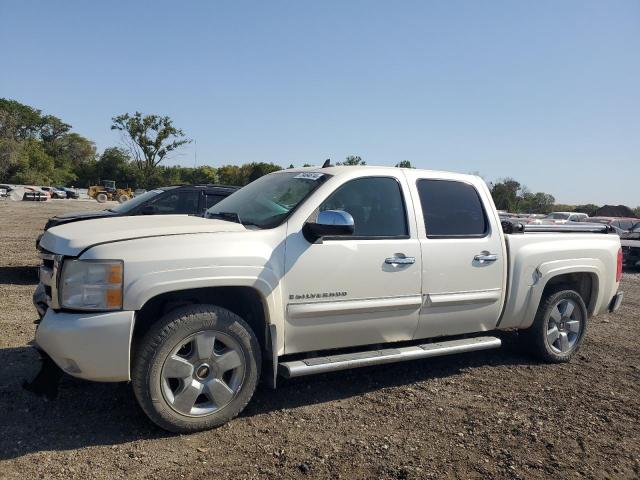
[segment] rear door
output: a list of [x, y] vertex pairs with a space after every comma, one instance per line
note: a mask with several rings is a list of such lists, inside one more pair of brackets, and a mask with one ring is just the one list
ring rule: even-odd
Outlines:
[[164, 194], [150, 200], [148, 204], [152, 206], [154, 210], [154, 214], [162, 214], [166, 215], [179, 214], [198, 214], [199, 208], [200, 198], [202, 194], [201, 190], [185, 188], [176, 188], [168, 191]]
[[407, 174], [412, 177], [411, 186], [415, 203], [422, 257], [422, 282], [423, 303], [420, 313], [420, 319], [415, 338], [422, 338], [485, 331], [495, 328], [501, 312], [506, 280], [506, 253], [501, 226], [492, 203], [484, 204], [482, 199], [489, 195], [484, 183], [471, 177], [454, 176], [441, 178], [421, 178], [418, 172]]
[[206, 191], [205, 193], [203, 209], [200, 213], [202, 214], [208, 209], [218, 203], [229, 195], [228, 193], [222, 193], [218, 191]]

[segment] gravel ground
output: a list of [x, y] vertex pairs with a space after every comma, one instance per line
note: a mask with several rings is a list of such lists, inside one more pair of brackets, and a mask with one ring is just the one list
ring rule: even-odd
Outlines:
[[640, 478], [640, 383], [639, 325], [640, 275], [629, 272], [624, 277], [625, 301], [619, 313], [592, 319], [585, 345], [570, 365], [546, 365], [535, 362], [509, 341], [504, 349], [330, 374], [282, 382], [277, 392], [261, 387], [241, 417], [216, 430], [185, 436], [171, 435], [154, 427], [137, 407], [129, 384], [97, 384], [64, 377], [58, 400], [47, 402], [21, 389], [22, 380], [33, 378], [39, 367], [38, 355], [30, 344], [35, 332], [31, 295], [36, 283], [34, 241], [47, 217], [63, 211], [105, 208], [96, 203], [63, 201], [36, 204], [0, 200], [0, 479], [67, 478], [332, 478]]

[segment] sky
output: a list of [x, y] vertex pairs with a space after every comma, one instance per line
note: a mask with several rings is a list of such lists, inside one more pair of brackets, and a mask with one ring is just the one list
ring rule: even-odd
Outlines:
[[558, 202], [640, 205], [640, 1], [404, 1], [197, 1], [183, 2], [111, 0], [107, 2], [0, 0], [0, 97], [15, 99], [57, 116], [97, 144], [98, 151], [123, 144], [118, 134], [110, 130], [112, 116], [137, 111], [167, 115], [195, 141], [167, 163], [214, 166], [259, 161], [283, 165], [321, 164], [327, 157], [339, 162], [349, 155], [359, 155], [370, 165], [390, 165], [409, 159], [415, 167], [480, 174], [488, 181], [511, 176], [535, 191], [551, 192]]

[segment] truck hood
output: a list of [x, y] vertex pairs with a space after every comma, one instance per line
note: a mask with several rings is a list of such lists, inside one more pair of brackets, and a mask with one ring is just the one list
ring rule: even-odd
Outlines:
[[234, 222], [184, 215], [158, 215], [154, 216], [140, 216], [107, 218], [68, 223], [54, 227], [45, 232], [40, 241], [40, 247], [52, 253], [70, 256], [76, 256], [89, 247], [99, 244], [150, 237], [204, 233], [231, 232], [246, 231], [244, 226]]

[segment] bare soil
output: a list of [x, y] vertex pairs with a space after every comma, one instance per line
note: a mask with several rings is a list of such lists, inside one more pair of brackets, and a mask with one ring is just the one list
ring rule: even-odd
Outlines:
[[168, 434], [152, 425], [137, 406], [130, 385], [82, 382], [65, 375], [57, 400], [47, 402], [22, 389], [22, 381], [33, 377], [39, 369], [38, 355], [31, 345], [35, 329], [31, 295], [37, 282], [35, 240], [48, 216], [64, 211], [105, 208], [93, 202], [55, 201], [40, 204], [0, 200], [0, 479], [62, 478], [194, 478], [381, 478], [402, 479], [425, 478], [640, 478], [640, 304], [640, 275], [629, 271], [624, 277], [625, 300], [619, 313], [592, 318], [585, 345], [570, 364], [548, 365], [536, 362], [510, 342], [500, 350], [362, 369], [282, 382], [276, 392], [261, 386], [241, 417], [216, 430], [185, 436]]

